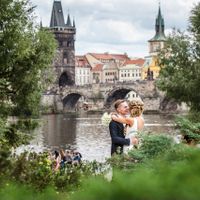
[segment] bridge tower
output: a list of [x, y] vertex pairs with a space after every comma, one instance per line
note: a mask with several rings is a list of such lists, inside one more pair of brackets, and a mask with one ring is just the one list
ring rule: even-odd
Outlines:
[[166, 37], [164, 31], [165, 31], [164, 18], [162, 16], [161, 12], [160, 3], [159, 5], [158, 14], [156, 19], [155, 22], [155, 36], [147, 42], [149, 42], [149, 52], [151, 56], [156, 56], [159, 50], [163, 48], [164, 46], [165, 40], [166, 42]]
[[65, 23], [62, 6], [61, 1], [57, 0], [54, 0], [53, 5], [51, 16], [50, 26], [50, 30], [53, 32], [58, 43], [57, 55], [53, 62], [53, 65], [55, 69], [57, 76], [56, 84], [58, 84], [60, 88], [61, 87], [73, 85], [75, 84], [75, 40], [76, 30], [75, 23], [74, 19], [72, 24], [69, 12], [66, 23]]

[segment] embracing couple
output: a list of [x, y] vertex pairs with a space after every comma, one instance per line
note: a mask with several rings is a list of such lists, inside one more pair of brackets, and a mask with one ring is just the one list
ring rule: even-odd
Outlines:
[[114, 107], [116, 111], [116, 113], [111, 114], [112, 120], [109, 125], [110, 134], [112, 143], [111, 148], [111, 155], [115, 154], [127, 153], [133, 146], [137, 146], [138, 144], [137, 132], [142, 130], [144, 126], [144, 120], [142, 116], [144, 106], [143, 102], [139, 99], [134, 99], [128, 103], [126, 102], [128, 101], [119, 99], [115, 102]]

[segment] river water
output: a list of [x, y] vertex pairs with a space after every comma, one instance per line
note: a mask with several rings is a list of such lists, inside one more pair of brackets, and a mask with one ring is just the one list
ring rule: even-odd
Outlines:
[[[109, 132], [108, 127], [101, 125], [101, 118], [102, 114], [90, 115], [84, 114], [80, 115], [70, 114], [60, 114], [58, 115], [46, 115], [42, 116], [42, 124], [40, 128], [35, 131], [35, 139], [30, 143], [29, 149], [35, 149], [35, 148], [39, 151], [44, 149], [53, 150], [62, 148], [65, 149], [74, 149], [80, 152], [85, 160], [96, 160], [101, 162], [110, 157], [110, 148], [111, 144]], [[174, 133], [173, 126], [173, 116], [168, 116], [155, 114], [153, 115], [144, 115], [145, 123], [145, 127], [143, 131], [153, 133], [159, 133], [172, 134]]]

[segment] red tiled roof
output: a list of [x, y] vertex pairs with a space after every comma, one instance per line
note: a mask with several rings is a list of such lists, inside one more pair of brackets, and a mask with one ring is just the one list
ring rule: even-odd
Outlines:
[[145, 60], [141, 58], [138, 59], [128, 60], [124, 63], [124, 66], [127, 65], [133, 64], [141, 66], [144, 64]]
[[129, 57], [125, 54], [110, 54], [112, 55], [114, 59], [123, 60], [129, 60]]
[[92, 68], [93, 73], [95, 71], [102, 71], [103, 65], [104, 64], [96, 64], [95, 67]]
[[101, 59], [108, 60], [113, 59], [111, 55], [107, 53], [90, 53], [90, 55], [91, 55], [97, 59]]
[[102, 53], [91, 53], [89, 54], [93, 56], [97, 59], [110, 60], [112, 59], [125, 60], [129, 59], [127, 55], [125, 54], [116, 54]]
[[75, 63], [77, 67], [90, 67], [89, 63], [86, 57], [84, 56], [75, 56]]

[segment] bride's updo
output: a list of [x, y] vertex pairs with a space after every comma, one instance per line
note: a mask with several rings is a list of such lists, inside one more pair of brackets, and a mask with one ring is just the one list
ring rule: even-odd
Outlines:
[[141, 115], [143, 113], [144, 109], [144, 104], [141, 99], [137, 98], [134, 99], [129, 102], [130, 113], [132, 117], [137, 117]]

